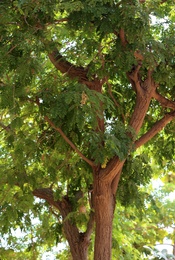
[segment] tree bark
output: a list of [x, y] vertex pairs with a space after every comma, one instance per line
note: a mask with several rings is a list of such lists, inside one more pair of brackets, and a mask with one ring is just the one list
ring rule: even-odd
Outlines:
[[88, 258], [88, 248], [90, 241], [85, 235], [84, 233], [80, 233], [76, 225], [72, 223], [72, 221], [68, 219], [66, 219], [68, 215], [72, 210], [67, 200], [62, 200], [61, 205], [60, 212], [63, 218], [63, 227], [67, 241], [68, 241], [70, 248], [70, 250], [72, 257], [73, 260], [78, 260], [76, 259], [83, 260], [87, 260]]
[[[59, 210], [61, 215], [63, 219], [63, 227], [65, 236], [69, 244], [72, 257], [73, 260], [87, 260], [88, 258], [88, 247], [90, 243], [90, 235], [92, 231], [92, 227], [90, 226], [88, 230], [84, 233], [80, 233], [77, 227], [71, 220], [67, 218], [68, 214], [73, 211], [72, 210], [71, 205], [68, 199], [65, 197], [61, 200], [55, 201], [54, 199], [52, 190], [49, 188], [40, 188], [42, 189], [37, 189], [33, 191], [33, 195], [41, 199], [45, 199], [49, 204]], [[92, 220], [89, 221], [92, 222]]]
[[94, 260], [110, 260], [111, 258], [112, 240], [112, 224], [114, 213], [115, 205], [115, 201], [111, 186], [111, 182], [103, 180], [100, 180], [99, 176], [96, 176], [94, 182], [94, 189], [93, 193], [94, 199], [95, 221], [96, 224], [95, 229], [95, 241], [94, 256]]

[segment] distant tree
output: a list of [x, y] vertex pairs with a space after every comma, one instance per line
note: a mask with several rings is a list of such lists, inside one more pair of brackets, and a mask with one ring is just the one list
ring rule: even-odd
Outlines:
[[63, 235], [68, 242], [73, 260], [86, 260], [93, 230], [95, 235], [94, 250], [94, 259], [111, 260], [112, 236], [112, 227], [117, 195], [122, 204], [131, 204], [134, 200], [138, 208], [142, 206], [139, 186], [148, 184], [153, 173], [149, 164], [152, 157], [162, 169], [168, 169], [174, 172], [174, 128], [175, 106], [174, 98], [175, 74], [174, 46], [175, 38], [175, 16], [173, 0], [138, 1], [88, 0], [56, 1], [30, 0], [16, 1], [0, 1], [0, 67], [1, 115], [0, 119], [1, 133], [0, 153], [1, 165], [0, 180], [1, 178], [0, 192], [1, 209], [0, 214], [2, 234], [8, 233], [12, 228], [20, 227], [24, 231], [33, 225], [29, 215], [42, 221], [41, 229], [35, 230], [39, 245], [45, 240], [49, 244], [51, 232], [58, 243]]

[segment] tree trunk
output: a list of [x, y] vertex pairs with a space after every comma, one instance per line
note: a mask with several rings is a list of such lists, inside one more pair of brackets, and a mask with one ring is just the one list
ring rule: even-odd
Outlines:
[[66, 238], [69, 244], [71, 255], [73, 260], [87, 260], [88, 258], [88, 251], [89, 241], [85, 238], [83, 233], [77, 233], [77, 231], [74, 225], [71, 224], [69, 220], [66, 220], [63, 225]]
[[66, 219], [68, 215], [71, 211], [71, 206], [68, 199], [63, 199], [61, 203], [61, 206], [60, 211], [62, 215], [63, 219], [63, 226], [65, 235], [70, 247], [70, 250], [72, 257], [73, 260], [87, 260], [88, 258], [88, 247], [90, 243], [90, 241], [89, 237], [87, 237], [85, 233], [80, 233], [76, 225], [72, 223], [72, 221], [68, 219]]
[[79, 234], [79, 237], [77, 237], [75, 236], [77, 235], [72, 232], [74, 228], [73, 228], [70, 230], [71, 225], [70, 224], [68, 229], [66, 228], [66, 224], [65, 222], [64, 228], [65, 234], [66, 232], [66, 237], [68, 241], [72, 258], [74, 260], [87, 260], [88, 258], [88, 251], [89, 241], [85, 240], [83, 234]]
[[87, 260], [88, 258], [88, 247], [90, 243], [90, 236], [92, 229], [91, 225], [89, 225], [89, 229], [84, 233], [80, 233], [77, 227], [72, 221], [67, 218], [69, 213], [72, 212], [71, 204], [70, 204], [69, 200], [66, 196], [61, 200], [56, 201], [53, 195], [53, 191], [49, 188], [40, 188], [42, 189], [37, 189], [33, 191], [33, 195], [41, 199], [45, 199], [48, 203], [60, 211], [61, 214], [63, 219], [63, 227], [65, 236], [69, 244], [72, 257], [73, 260]]
[[112, 192], [111, 183], [108, 179], [108, 181], [101, 180], [97, 177], [94, 182], [94, 195], [93, 193], [94, 199], [95, 221], [96, 225], [95, 230], [95, 241], [94, 256], [94, 260], [109, 260], [111, 259], [112, 239], [112, 224], [114, 213], [115, 203], [114, 196]]

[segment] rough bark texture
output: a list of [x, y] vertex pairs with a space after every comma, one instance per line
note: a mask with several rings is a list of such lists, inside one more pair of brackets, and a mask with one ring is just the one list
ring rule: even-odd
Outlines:
[[67, 200], [63, 200], [61, 204], [61, 209], [60, 211], [63, 218], [63, 226], [66, 238], [69, 244], [72, 257], [73, 257], [73, 260], [77, 260], [78, 259], [82, 260], [86, 260], [88, 256], [88, 247], [90, 242], [83, 233], [79, 233], [79, 231], [77, 227], [70, 221], [72, 220], [65, 220], [65, 219], [72, 210], [70, 205], [68, 201]]
[[98, 177], [95, 179], [94, 186], [94, 199], [95, 217], [95, 221], [96, 225], [95, 230], [95, 245], [94, 256], [94, 260], [107, 260], [111, 259], [112, 237], [112, 224], [114, 212], [115, 205], [115, 201], [114, 196], [112, 192], [111, 184], [107, 181], [101, 181]]

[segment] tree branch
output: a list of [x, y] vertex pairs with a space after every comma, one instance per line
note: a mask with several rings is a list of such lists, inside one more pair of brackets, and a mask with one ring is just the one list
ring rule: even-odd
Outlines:
[[[59, 50], [56, 50], [49, 54], [48, 55], [50, 60], [53, 64], [57, 70], [58, 70], [62, 73], [67, 75], [68, 77], [72, 79], [76, 79], [77, 78], [80, 83], [84, 84], [90, 88], [90, 89], [94, 89], [94, 85], [98, 84], [99, 86], [100, 80], [96, 79], [92, 80], [89, 80], [87, 75], [88, 73], [88, 68], [78, 67], [65, 60], [63, 56], [57, 51]], [[95, 76], [94, 77], [95, 79]]]
[[122, 27], [119, 32], [119, 38], [120, 36], [121, 43], [123, 47], [126, 47], [127, 43], [128, 43], [126, 39], [124, 30]]
[[39, 188], [41, 189], [36, 189], [33, 191], [33, 195], [41, 199], [42, 199], [46, 200], [49, 204], [60, 210], [61, 210], [61, 204], [60, 204], [61, 202], [60, 201], [56, 201], [54, 200], [53, 191], [49, 188]]
[[175, 116], [175, 111], [174, 111], [170, 113], [168, 113], [160, 120], [155, 123], [151, 129], [137, 140], [135, 142], [135, 147], [136, 149], [148, 142], [150, 140], [159, 132], [170, 122], [172, 121]]
[[89, 241], [90, 239], [90, 237], [92, 233], [94, 226], [95, 219], [95, 215], [93, 211], [91, 211], [89, 220], [87, 224], [87, 228], [84, 234], [84, 239], [85, 237], [86, 241]]
[[[84, 242], [85, 241], [81, 241], [81, 235], [76, 225], [77, 224], [72, 223], [67, 217], [72, 211], [71, 205], [69, 201], [66, 197], [63, 197], [61, 201], [57, 200], [57, 201], [54, 200], [53, 191], [49, 188], [41, 188], [33, 191], [33, 195], [39, 198], [44, 199], [51, 205], [57, 208], [62, 216], [63, 220], [63, 226], [65, 235], [67, 240], [68, 240], [72, 254], [78, 255], [78, 248], [79, 244]], [[77, 259], [79, 259], [79, 256], [77, 256]]]
[[164, 97], [159, 93], [156, 91], [153, 93], [153, 97], [160, 103], [162, 107], [173, 109], [175, 109], [175, 102], [172, 101]]
[[68, 20], [68, 18], [63, 18], [55, 20], [52, 22], [46, 23], [47, 27], [49, 25], [55, 24], [59, 24], [65, 22], [69, 21]]
[[119, 160], [118, 156], [116, 156], [112, 158], [107, 164], [106, 168], [100, 170], [100, 172], [99, 177], [105, 181], [111, 180], [111, 183], [117, 175], [120, 174], [121, 169], [122, 170], [125, 160], [125, 159], [122, 161]]
[[[107, 80], [106, 82], [108, 86], [108, 90], [109, 94], [113, 101], [115, 105], [115, 106], [119, 108], [120, 106], [118, 102], [116, 100], [112, 93], [112, 90], [111, 85]], [[124, 123], [125, 121], [125, 117], [123, 113], [121, 113], [121, 114], [123, 121]]]
[[138, 74], [141, 67], [141, 64], [139, 64], [135, 67], [134, 67], [132, 71], [128, 73], [127, 74], [128, 78], [129, 78], [133, 88], [136, 92], [138, 94], [141, 96], [145, 95], [144, 94], [141, 88], [141, 85], [139, 80], [139, 76]]
[[[0, 123], [0, 127], [2, 127], [2, 129], [7, 131], [7, 132], [11, 131], [10, 125], [6, 125], [8, 126], [4, 125], [1, 121]], [[0, 132], [1, 132], [1, 131], [0, 130]]]
[[58, 132], [60, 133], [60, 134], [63, 138], [72, 148], [78, 155], [92, 167], [96, 166], [95, 165], [94, 162], [85, 157], [80, 151], [72, 142], [64, 133], [59, 127], [56, 127], [54, 123], [46, 116], [44, 117], [45, 119], [49, 124], [53, 128]]
[[118, 186], [120, 179], [120, 178], [122, 171], [122, 167], [121, 169], [117, 175], [115, 177], [112, 182], [112, 185], [111, 185], [114, 196], [115, 196]]

